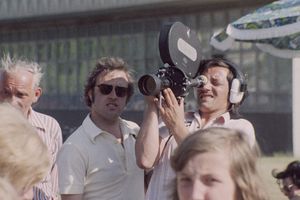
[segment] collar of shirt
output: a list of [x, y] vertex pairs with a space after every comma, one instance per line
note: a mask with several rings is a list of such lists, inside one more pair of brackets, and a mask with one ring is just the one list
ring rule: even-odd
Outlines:
[[[214, 119], [209, 122], [203, 127], [201, 128], [205, 128], [213, 125], [223, 125], [230, 120], [230, 114], [229, 112], [225, 112], [225, 113], [218, 117]], [[196, 123], [197, 122], [199, 127], [201, 127], [201, 116], [199, 112], [194, 112], [194, 118], [196, 119]]]
[[88, 114], [86, 118], [84, 120], [82, 124], [82, 126], [85, 132], [93, 143], [95, 142], [95, 138], [100, 134], [103, 132], [100, 128], [97, 127], [91, 119], [90, 116], [90, 114]]
[[[104, 132], [106, 132], [101, 129], [97, 127], [91, 119], [89, 113], [86, 118], [84, 120], [82, 124], [84, 130], [92, 142], [95, 142], [95, 138], [102, 133]], [[124, 139], [130, 135], [133, 135], [134, 138], [136, 138], [136, 133], [131, 130], [133, 129], [130, 129], [130, 126], [126, 126], [126, 121], [120, 118], [120, 125]]]
[[40, 124], [40, 120], [38, 115], [36, 111], [35, 111], [31, 108], [30, 108], [28, 116], [28, 120], [31, 124], [34, 127], [39, 130], [43, 132], [45, 132], [45, 128], [41, 122]]
[[131, 135], [136, 139], [139, 129], [139, 127], [136, 123], [122, 119], [120, 119], [120, 124], [122, 132], [124, 136], [124, 140]]

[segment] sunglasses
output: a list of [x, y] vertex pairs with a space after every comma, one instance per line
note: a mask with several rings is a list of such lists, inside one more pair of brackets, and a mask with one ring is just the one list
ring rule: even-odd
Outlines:
[[118, 97], [125, 97], [128, 93], [128, 87], [115, 86], [106, 84], [101, 84], [96, 86], [98, 87], [101, 94], [106, 95], [110, 94], [112, 91], [114, 87], [116, 95]]

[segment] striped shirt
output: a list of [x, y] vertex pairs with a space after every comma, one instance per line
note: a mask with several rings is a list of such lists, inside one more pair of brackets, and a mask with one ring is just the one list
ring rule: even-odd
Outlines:
[[37, 132], [47, 146], [49, 150], [51, 162], [51, 168], [49, 172], [45, 178], [39, 183], [34, 187], [34, 200], [58, 200], [58, 175], [56, 161], [57, 154], [62, 145], [62, 132], [60, 127], [57, 121], [52, 117], [35, 111], [31, 108], [28, 118], [30, 124], [36, 128]]
[[[175, 139], [170, 135], [166, 126], [165, 126], [163, 122], [159, 124], [159, 133], [163, 140], [167, 141], [162, 155], [157, 165], [153, 167], [153, 172], [146, 195], [146, 200], [172, 200], [173, 184], [176, 176], [170, 164], [170, 158], [177, 146]], [[250, 145], [255, 145], [255, 134], [253, 126], [248, 120], [244, 119], [231, 119], [229, 113], [227, 112], [215, 119], [210, 121], [209, 123], [204, 126], [201, 123], [201, 117], [198, 111], [194, 113], [186, 113], [185, 119], [185, 123], [188, 128], [190, 134], [198, 130], [203, 129], [210, 127], [224, 127], [231, 128], [243, 131], [247, 135]]]

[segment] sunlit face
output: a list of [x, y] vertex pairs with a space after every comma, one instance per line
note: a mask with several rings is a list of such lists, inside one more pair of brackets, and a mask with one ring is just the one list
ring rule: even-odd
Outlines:
[[41, 88], [37, 87], [34, 87], [34, 81], [33, 74], [30, 72], [23, 69], [16, 70], [18, 71], [7, 73], [2, 73], [0, 76], [0, 100], [1, 102], [6, 101], [8, 102], [18, 109], [26, 116], [28, 115], [31, 105], [36, 102], [41, 94]]
[[177, 188], [179, 200], [236, 200], [235, 189], [235, 184], [231, 176], [230, 171], [230, 165], [228, 155], [222, 152], [210, 152], [208, 153], [204, 153], [198, 154], [190, 159], [186, 165], [183, 170], [177, 173]]
[[229, 83], [227, 79], [227, 77], [229, 73], [229, 69], [223, 67], [219, 67], [217, 66], [215, 67], [210, 67], [205, 71], [201, 74], [205, 76], [206, 76], [208, 80], [206, 84], [204, 86], [197, 88], [197, 93], [196, 91], [199, 110], [203, 113], [209, 113], [213, 112], [220, 111], [224, 112], [228, 110], [229, 104], [228, 99], [229, 87]]
[[[115, 70], [107, 72], [108, 73], [103, 72], [98, 76], [96, 82], [96, 86], [93, 88], [94, 98], [91, 90], [89, 94], [90, 98], [94, 100], [93, 101], [91, 107], [91, 115], [93, 119], [98, 120], [96, 119], [111, 121], [118, 119], [124, 109], [128, 95], [121, 97], [117, 96], [116, 91], [116, 86], [128, 88], [129, 82], [128, 78], [125, 72], [121, 70]], [[115, 88], [107, 95], [101, 93], [99, 87], [97, 87], [101, 84], [111, 85]]]

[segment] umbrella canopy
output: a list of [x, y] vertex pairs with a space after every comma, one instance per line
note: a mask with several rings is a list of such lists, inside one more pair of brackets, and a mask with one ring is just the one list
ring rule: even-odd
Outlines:
[[300, 0], [280, 0], [282, 1], [277, 1], [262, 7], [247, 15], [229, 24], [226, 29], [214, 34], [211, 40], [211, 45], [220, 50], [224, 51], [232, 47], [235, 42], [249, 42], [256, 43], [260, 49], [276, 56], [287, 58], [300, 57]]

